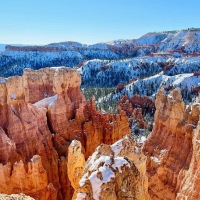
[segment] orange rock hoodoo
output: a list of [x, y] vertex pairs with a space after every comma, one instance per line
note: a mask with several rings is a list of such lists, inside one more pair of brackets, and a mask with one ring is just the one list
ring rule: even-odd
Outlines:
[[102, 143], [111, 144], [130, 132], [129, 125], [124, 111], [119, 115], [104, 114], [96, 110], [94, 99], [89, 102], [86, 101], [80, 90], [81, 79], [76, 70], [64, 67], [59, 68], [46, 68], [36, 71], [26, 69], [21, 77], [17, 76], [6, 79], [0, 79], [0, 178], [0, 193], [12, 194], [23, 193], [28, 195], [36, 199], [61, 200], [67, 200], [71, 199], [73, 192], [68, 176], [67, 159], [68, 148], [72, 140], [76, 139], [80, 141], [83, 147], [82, 152], [87, 159], [94, 151], [96, 147]]
[[185, 106], [179, 89], [175, 89], [167, 96], [164, 95], [164, 91], [159, 91], [156, 98], [156, 112], [154, 117], [155, 123], [153, 130], [146, 142], [143, 149], [144, 152], [147, 157], [147, 170], [149, 181], [149, 194], [153, 200], [167, 200], [165, 199], [173, 200], [177, 199], [180, 200], [187, 199], [196, 200], [200, 199], [200, 190], [198, 181], [200, 180], [199, 170], [200, 166], [199, 159], [199, 126], [200, 104], [196, 103], [188, 106]]

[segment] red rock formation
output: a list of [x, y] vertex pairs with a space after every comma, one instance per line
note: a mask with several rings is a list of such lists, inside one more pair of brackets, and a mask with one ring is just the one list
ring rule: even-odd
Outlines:
[[119, 110], [122, 110], [126, 112], [126, 114], [129, 118], [130, 125], [131, 127], [132, 122], [135, 121], [139, 123], [139, 127], [143, 129], [146, 125], [147, 127], [148, 122], [143, 119], [143, 114], [144, 112], [149, 113], [154, 113], [155, 108], [155, 104], [153, 100], [149, 97], [145, 96], [143, 97], [139, 95], [133, 95], [133, 96], [130, 100], [129, 96], [125, 95], [124, 97], [123, 95], [119, 101], [118, 106]]
[[[185, 176], [183, 179], [183, 180], [180, 185], [180, 188], [177, 195], [177, 200], [187, 199], [188, 200], [196, 200], [200, 199], [200, 186], [199, 182], [200, 180], [200, 161], [199, 157], [200, 153], [200, 122], [199, 120], [197, 128], [194, 132], [193, 141], [192, 139], [193, 149], [193, 153], [191, 162], [188, 171], [183, 173]], [[198, 106], [200, 110], [200, 105], [198, 105]]]
[[[196, 126], [199, 119], [200, 109], [200, 105], [191, 105], [186, 108], [181, 96], [180, 89], [175, 89], [167, 96], [165, 96], [163, 91], [159, 91], [156, 98], [156, 102], [155, 125], [152, 132], [146, 142], [143, 150], [147, 158], [147, 171], [149, 179], [149, 193], [152, 199], [159, 200], [163, 200], [167, 199], [172, 200], [176, 199], [177, 194], [178, 193], [187, 190], [182, 182], [186, 171], [190, 168], [194, 168], [190, 164], [192, 156], [193, 149], [192, 140], [193, 135], [193, 131]], [[190, 199], [198, 199], [195, 193], [195, 198]], [[193, 153], [194, 160], [196, 154]], [[199, 166], [196, 162], [194, 166]], [[180, 199], [187, 199], [185, 198], [177, 198]], [[189, 189], [186, 193], [188, 194]], [[191, 179], [191, 175], [189, 179], [187, 180]], [[178, 189], [181, 188], [181, 191]], [[177, 195], [181, 196], [182, 194]]]
[[125, 87], [125, 85], [123, 84], [118, 84], [116, 90], [116, 92], [118, 92], [122, 91]]
[[58, 68], [46, 68], [36, 71], [26, 69], [22, 77], [17, 76], [6, 79], [2, 79], [0, 83], [0, 148], [0, 177], [0, 193], [5, 193], [9, 194], [22, 192], [37, 199], [45, 200], [46, 199], [51, 200], [60, 199], [58, 200], [70, 199], [73, 193], [72, 187], [68, 178], [67, 160], [66, 158], [70, 141], [77, 138], [82, 144], [83, 148], [83, 152], [86, 158], [90, 156], [97, 146], [103, 142], [109, 144], [113, 143], [119, 139], [124, 135], [130, 133], [127, 119], [124, 113], [116, 115], [106, 114], [96, 111], [94, 99], [89, 102], [86, 101], [79, 88], [81, 83], [80, 75], [75, 70], [64, 67]]

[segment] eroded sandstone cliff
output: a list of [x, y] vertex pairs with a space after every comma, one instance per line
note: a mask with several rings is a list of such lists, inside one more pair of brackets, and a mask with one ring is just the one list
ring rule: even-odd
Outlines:
[[[174, 89], [168, 96], [164, 95], [164, 91], [159, 91], [156, 98], [156, 103], [155, 124], [153, 130], [145, 144], [143, 150], [147, 158], [147, 170], [149, 181], [149, 193], [152, 199], [159, 200], [189, 199], [198, 200], [199, 196], [195, 194], [195, 190], [191, 191], [191, 190], [195, 185], [198, 179], [197, 176], [193, 179], [193, 175], [198, 173], [200, 165], [198, 165], [196, 157], [198, 153], [198, 140], [194, 134], [195, 129], [199, 120], [200, 108], [200, 104], [193, 104], [186, 107], [184, 103], [179, 89]], [[194, 180], [191, 184], [185, 185], [190, 180]], [[183, 193], [189, 194], [186, 198]], [[190, 196], [192, 192], [195, 196]], [[199, 191], [197, 186], [197, 191]], [[188, 186], [189, 192], [187, 189]]]
[[96, 110], [94, 98], [88, 103], [80, 91], [81, 78], [76, 70], [64, 67], [58, 68], [46, 68], [36, 71], [25, 69], [22, 77], [17, 76], [6, 79], [0, 78], [0, 178], [0, 193], [12, 194], [21, 192], [31, 196], [36, 199], [47, 200], [63, 199], [67, 200], [71, 199], [73, 192], [68, 176], [67, 159], [68, 148], [72, 140], [76, 139], [80, 141], [83, 147], [82, 152], [86, 159], [93, 153], [96, 147], [102, 143], [111, 144], [130, 132], [127, 119], [125, 113], [114, 115], [103, 113]]

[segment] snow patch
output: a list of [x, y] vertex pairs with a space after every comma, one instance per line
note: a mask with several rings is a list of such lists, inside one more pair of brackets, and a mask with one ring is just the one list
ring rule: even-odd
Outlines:
[[92, 171], [94, 170], [97, 170], [100, 164], [103, 163], [108, 165], [111, 164], [111, 160], [109, 156], [101, 156], [100, 158], [95, 161], [94, 162], [90, 168], [88, 169]]
[[86, 198], [87, 194], [85, 193], [78, 193], [77, 196], [76, 200], [81, 200], [85, 198]]
[[38, 107], [47, 107], [51, 105], [57, 100], [58, 96], [57, 93], [56, 95], [46, 98], [42, 99], [44, 100], [39, 101], [34, 104], [35, 105]]
[[[112, 170], [112, 168], [119, 171], [122, 174], [121, 167], [125, 165], [129, 167], [131, 167], [130, 166], [129, 162], [122, 157], [117, 157], [113, 159], [111, 157], [107, 156], [101, 156], [101, 157], [97, 159], [94, 163], [93, 162], [91, 167], [90, 165], [89, 171], [92, 172], [90, 176], [88, 177], [89, 174], [87, 173], [83, 176], [79, 183], [79, 184], [81, 187], [85, 184], [86, 180], [89, 180], [91, 184], [93, 193], [93, 199], [95, 200], [99, 200], [100, 196], [101, 188], [102, 184], [107, 183], [111, 181], [111, 179], [115, 177], [115, 173]], [[95, 160], [94, 159], [93, 157], [90, 161], [91, 163], [91, 160]], [[99, 167], [100, 163], [102, 166]]]
[[111, 148], [114, 153], [115, 158], [117, 155], [118, 157], [118, 155], [121, 151], [123, 149], [122, 140], [120, 140], [118, 141], [112, 145], [111, 144]]
[[129, 167], [130, 167], [130, 166], [129, 162], [122, 157], [118, 157], [114, 158], [114, 164], [111, 166], [116, 169], [117, 168], [118, 169], [120, 173], [122, 173], [121, 168], [121, 167], [125, 165]]
[[153, 156], [150, 157], [151, 159], [152, 160], [156, 163], [160, 165], [160, 161], [157, 157]]

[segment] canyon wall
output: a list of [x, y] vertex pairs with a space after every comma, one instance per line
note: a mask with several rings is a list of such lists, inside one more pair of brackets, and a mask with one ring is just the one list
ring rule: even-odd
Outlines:
[[71, 141], [75, 139], [79, 140], [82, 145], [82, 153], [86, 159], [94, 152], [96, 147], [102, 143], [111, 144], [115, 142], [130, 132], [128, 121], [125, 112], [121, 112], [121, 114], [112, 115], [105, 113], [96, 110], [94, 98], [88, 103], [80, 91], [81, 78], [76, 70], [64, 67], [57, 68], [44, 68], [37, 71], [26, 69], [21, 77], [16, 76], [5, 79], [0, 77], [0, 178], [0, 193], [12, 194], [19, 193], [23, 193], [37, 199], [46, 200], [44, 199], [53, 200], [57, 199], [62, 200], [70, 200], [74, 192], [68, 177], [67, 159], [68, 149]]
[[[200, 104], [196, 103], [185, 106], [179, 89], [175, 89], [168, 95], [164, 95], [164, 91], [159, 91], [156, 97], [156, 111], [154, 119], [155, 123], [153, 130], [146, 142], [143, 149], [144, 154], [147, 156], [147, 170], [149, 182], [149, 193], [152, 199], [157, 200], [163, 200], [170, 199], [168, 200], [183, 199], [191, 199], [195, 200], [199, 199], [199, 193], [197, 196], [198, 187], [196, 182], [199, 180], [198, 171], [199, 173], [199, 167], [197, 159], [198, 151], [198, 137], [196, 132], [195, 136], [193, 131], [198, 132], [199, 128], [195, 130], [199, 120], [200, 108]], [[195, 178], [192, 177], [196, 174]]]

